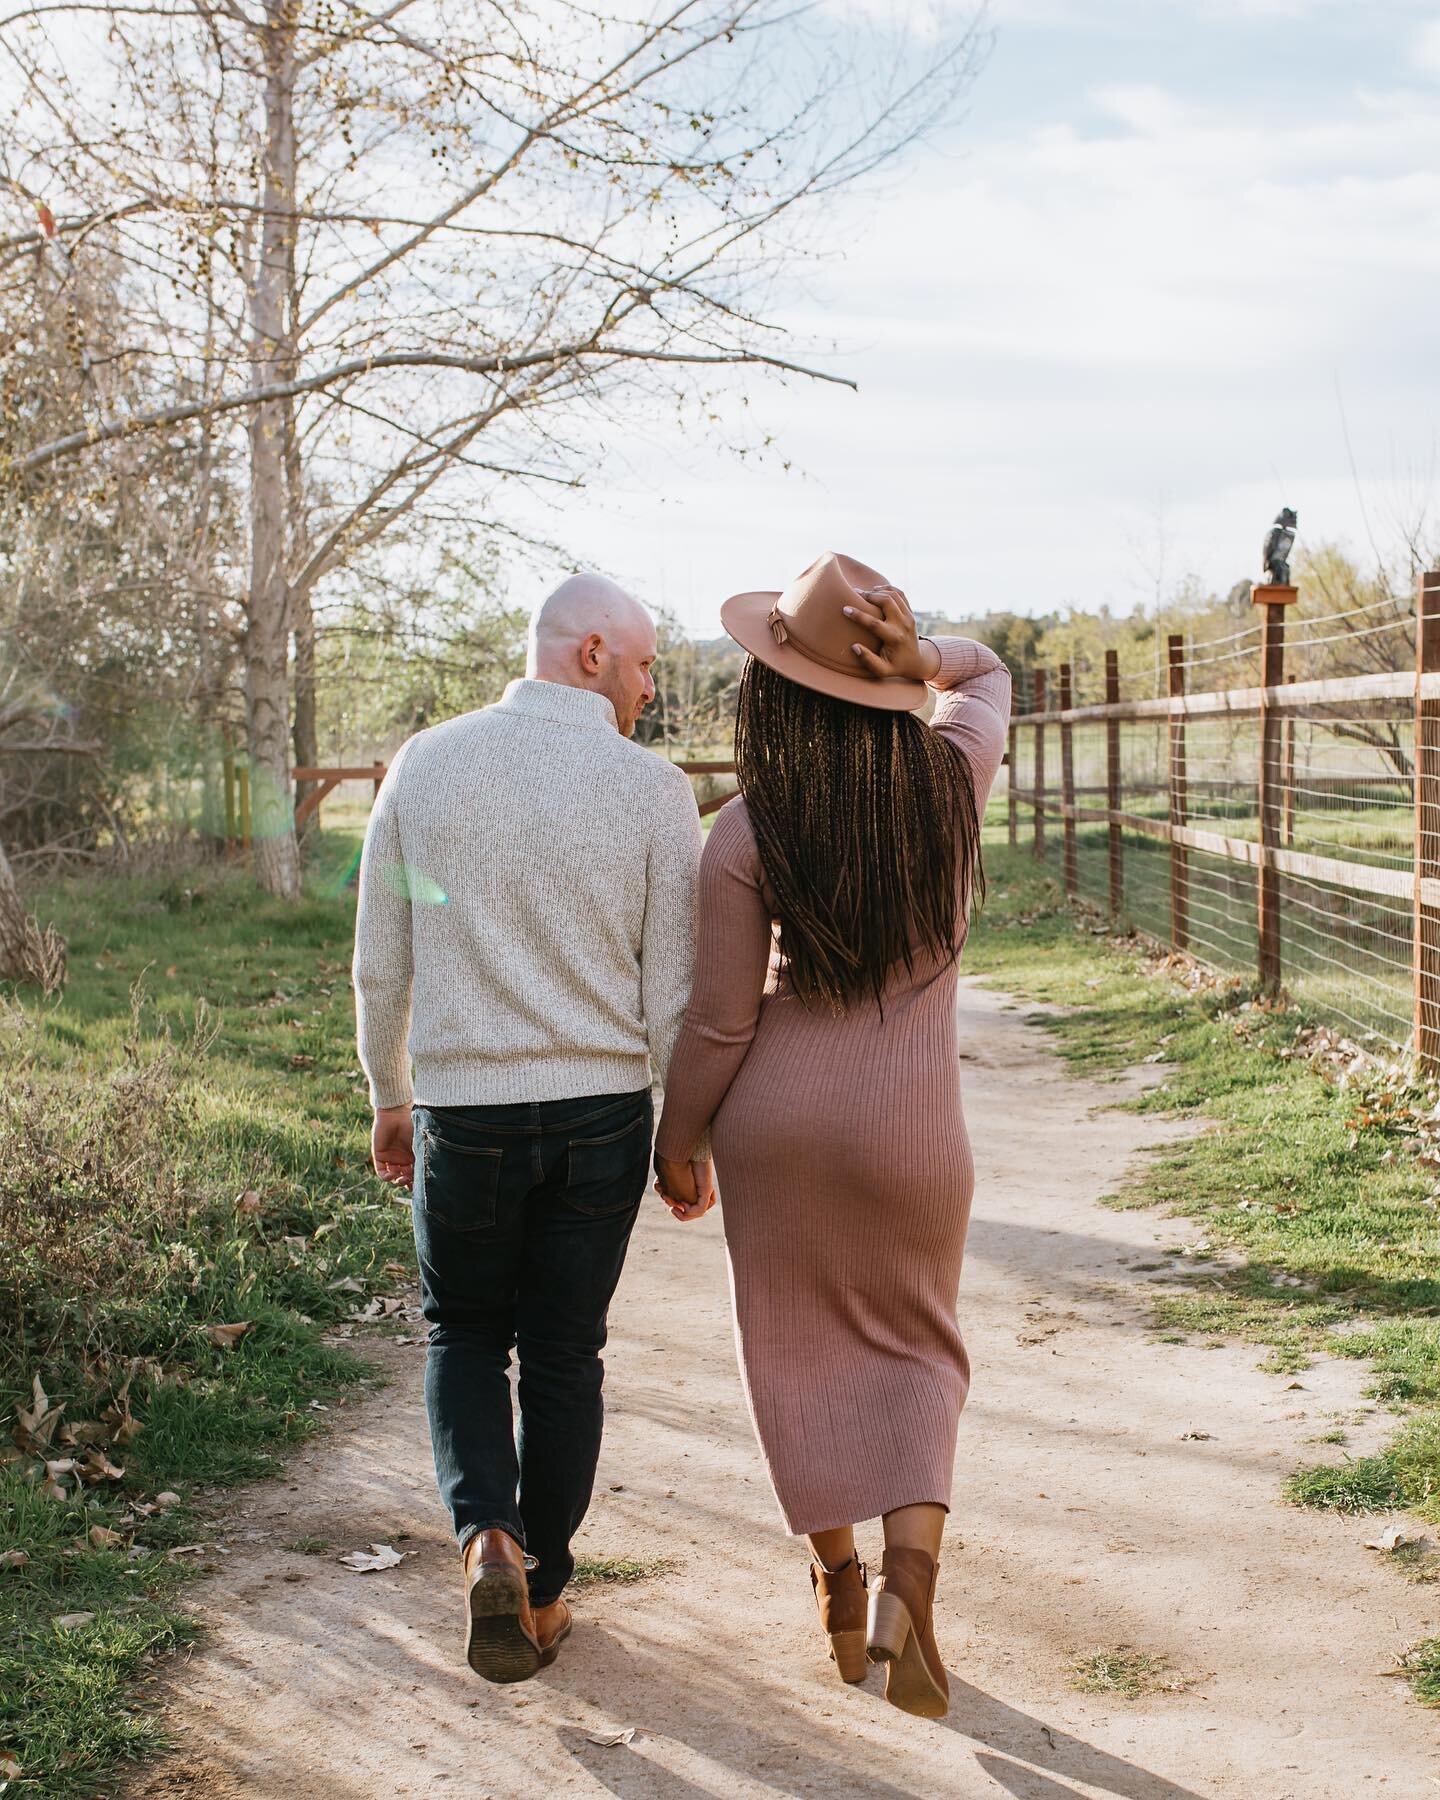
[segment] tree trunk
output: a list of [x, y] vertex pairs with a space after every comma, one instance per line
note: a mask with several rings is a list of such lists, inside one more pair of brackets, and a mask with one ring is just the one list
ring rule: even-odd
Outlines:
[[[293, 820], [289, 738], [286, 442], [287, 420], [284, 402], [271, 401], [252, 409], [249, 428], [251, 533], [248, 620], [245, 643], [247, 713], [251, 775], [252, 826], [256, 877], [265, 890], [289, 900], [301, 897], [300, 855]], [[288, 238], [293, 234], [296, 150], [293, 115], [295, 55], [293, 18], [284, 0], [267, 0], [264, 38], [266, 135], [261, 245], [250, 299], [252, 380], [258, 385], [277, 384], [293, 354], [287, 331]]]
[[[294, 701], [293, 734], [294, 758], [297, 766], [315, 766], [319, 760], [316, 689], [315, 625], [309, 584], [292, 588], [289, 595], [294, 665]], [[303, 466], [294, 416], [296, 401], [286, 400], [286, 477], [288, 520], [287, 542], [291, 569], [302, 569], [308, 560], [309, 549]], [[286, 379], [299, 377], [298, 332], [300, 309], [295, 262], [295, 234], [291, 232], [287, 244], [287, 348], [290, 358]], [[297, 806], [316, 784], [296, 783], [295, 798]], [[318, 827], [318, 816], [313, 814], [302, 829], [302, 843]]]
[[[315, 674], [315, 628], [309, 590], [305, 589], [292, 594], [292, 625], [294, 649], [294, 676], [295, 688], [293, 736], [296, 766], [316, 766], [319, 760]], [[296, 783], [296, 803], [316, 784]], [[303, 829], [307, 837], [316, 822], [313, 814]]]

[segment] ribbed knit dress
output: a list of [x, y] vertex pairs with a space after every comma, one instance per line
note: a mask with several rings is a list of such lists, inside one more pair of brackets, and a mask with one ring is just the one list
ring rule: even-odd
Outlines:
[[[892, 972], [881, 1008], [869, 1001], [838, 1017], [821, 1005], [804, 1006], [789, 983], [744, 801], [737, 797], [719, 812], [702, 859], [694, 989], [668, 1073], [657, 1152], [685, 1161], [711, 1130], [730, 1266], [737, 1348], [748, 1404], [785, 1522], [794, 1535], [855, 1523], [914, 1502], [949, 1504], [958, 1420], [969, 1386], [969, 1362], [955, 1313], [973, 1182], [973, 1166], [961, 1101], [956, 1015], [957, 964], [929, 956]], [[942, 665], [931, 685], [941, 690], [931, 724], [967, 757], [981, 813], [1002, 756], [1009, 714], [1009, 675], [992, 651], [967, 639], [937, 639]]]

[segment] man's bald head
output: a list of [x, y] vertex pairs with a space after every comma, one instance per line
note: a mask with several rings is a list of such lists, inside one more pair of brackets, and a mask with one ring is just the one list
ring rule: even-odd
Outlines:
[[621, 733], [630, 736], [641, 711], [655, 694], [650, 673], [657, 651], [654, 621], [644, 606], [607, 577], [579, 573], [566, 579], [545, 599], [532, 617], [527, 664], [528, 677], [597, 691], [611, 701]]

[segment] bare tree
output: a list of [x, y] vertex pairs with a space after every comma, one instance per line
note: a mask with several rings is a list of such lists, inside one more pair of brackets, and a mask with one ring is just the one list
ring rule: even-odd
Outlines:
[[45, 206], [50, 224], [13, 232], [0, 257], [43, 253], [50, 229], [72, 260], [103, 252], [126, 265], [131, 329], [143, 347], [152, 403], [110, 411], [87, 395], [80, 421], [35, 437], [10, 466], [16, 483], [148, 433], [205, 435], [218, 448], [244, 423], [248, 564], [238, 580], [259, 879], [275, 893], [297, 894], [301, 870], [290, 817], [291, 639], [296, 657], [295, 746], [313, 750], [312, 609], [317, 589], [443, 499], [498, 532], [514, 528], [506, 483], [573, 485], [637, 415], [688, 406], [737, 364], [828, 379], [795, 359], [766, 317], [787, 220], [879, 166], [946, 110], [977, 63], [977, 31], [892, 39], [772, 0], [679, 0], [638, 15], [550, 0], [529, 7], [442, 0], [173, 0], [103, 5], [105, 47], [78, 55], [71, 10], [46, 0], [0, 22], [0, 48], [18, 97], [7, 126], [10, 185]]

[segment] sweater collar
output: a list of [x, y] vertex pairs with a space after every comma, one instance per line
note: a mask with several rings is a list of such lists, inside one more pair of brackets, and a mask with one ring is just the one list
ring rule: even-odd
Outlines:
[[618, 730], [616, 716], [611, 700], [593, 691], [553, 682], [527, 678], [512, 681], [506, 688], [499, 705], [509, 710], [557, 724], [580, 728]]

